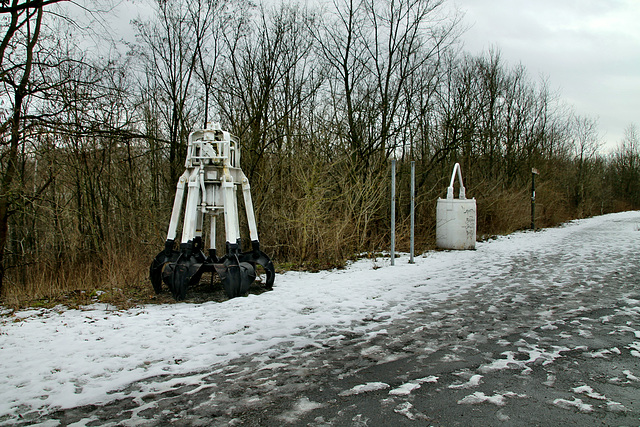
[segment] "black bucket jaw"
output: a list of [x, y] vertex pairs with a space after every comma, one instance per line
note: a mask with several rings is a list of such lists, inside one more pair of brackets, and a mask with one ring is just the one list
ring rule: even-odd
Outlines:
[[258, 241], [252, 241], [252, 252], [243, 254], [251, 260], [248, 261], [255, 265], [259, 265], [263, 267], [266, 275], [266, 281], [264, 285], [266, 289], [272, 289], [274, 284], [275, 276], [275, 269], [273, 264], [269, 257], [265, 253], [260, 250], [260, 246]]
[[255, 240], [252, 244], [252, 250], [248, 252], [240, 253], [237, 245], [230, 245], [226, 256], [217, 263], [214, 264], [214, 268], [220, 277], [227, 295], [231, 298], [245, 294], [248, 290], [251, 284], [256, 278], [256, 265], [262, 266], [266, 275], [266, 280], [263, 286], [267, 289], [272, 289], [275, 276], [275, 270], [272, 262], [259, 248], [259, 243]]
[[[226, 294], [230, 298], [241, 296], [247, 293], [257, 276], [256, 266], [260, 265], [264, 269], [266, 277], [264, 284], [265, 289], [272, 289], [275, 276], [275, 270], [273, 264], [266, 254], [259, 250], [259, 242], [252, 242], [253, 249], [248, 252], [241, 253], [237, 244], [228, 245], [227, 254], [218, 260], [213, 252], [207, 259], [197, 245], [189, 243], [182, 246], [180, 251], [172, 249], [163, 251], [158, 254], [151, 265], [150, 276], [154, 290], [159, 294], [162, 289], [162, 283], [166, 284], [176, 300], [183, 300], [189, 287], [196, 285], [204, 272], [216, 272], [219, 276]], [[167, 241], [167, 247], [174, 246]]]
[[150, 267], [150, 278], [155, 292], [159, 294], [162, 290], [162, 283], [166, 284], [169, 289], [176, 300], [181, 300], [185, 298], [188, 287], [197, 283], [205, 270], [204, 266], [207, 264], [207, 259], [201, 249], [202, 243], [200, 237], [181, 245], [179, 251], [174, 249], [175, 242], [171, 241], [167, 241], [165, 245], [165, 249], [156, 256]]
[[[188, 288], [198, 283], [204, 272], [216, 272], [220, 277], [226, 294], [231, 298], [246, 294], [257, 275], [256, 266], [261, 266], [266, 273], [265, 288], [272, 289], [275, 278], [275, 269], [269, 257], [260, 250], [249, 182], [240, 168], [240, 145], [237, 139], [220, 128], [219, 124], [214, 124], [213, 129], [196, 130], [190, 134], [187, 152], [186, 169], [178, 183], [165, 248], [154, 259], [150, 267], [150, 279], [156, 294], [161, 292], [163, 283], [167, 285], [177, 300], [184, 299]], [[251, 251], [241, 252], [238, 210], [236, 196], [238, 187], [241, 187], [252, 246]], [[217, 258], [215, 249], [216, 235], [216, 219], [219, 214], [224, 214], [227, 252], [223, 257]], [[209, 256], [204, 256], [202, 233], [205, 214], [211, 215], [210, 243]], [[181, 243], [178, 250], [176, 244], [178, 222], [182, 214], [183, 203], [185, 204]]]

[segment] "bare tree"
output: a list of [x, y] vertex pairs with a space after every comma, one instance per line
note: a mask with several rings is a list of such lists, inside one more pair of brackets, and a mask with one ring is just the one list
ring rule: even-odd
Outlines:
[[232, 3], [226, 0], [207, 0], [194, 2], [190, 6], [189, 11], [191, 18], [191, 22], [198, 37], [196, 41], [197, 68], [196, 73], [204, 90], [203, 111], [204, 115], [203, 122], [203, 128], [208, 126], [212, 92], [214, 88], [214, 82], [217, 76], [217, 69], [223, 58], [223, 43], [224, 35], [233, 19], [235, 9]]
[[630, 124], [625, 130], [623, 139], [614, 151], [612, 155], [612, 163], [611, 168], [612, 182], [614, 193], [623, 200], [627, 200], [632, 207], [636, 208], [640, 207], [640, 132], [635, 124]]
[[597, 120], [585, 117], [575, 116], [571, 117], [571, 136], [570, 143], [572, 144], [575, 166], [575, 179], [573, 187], [573, 202], [576, 207], [581, 207], [586, 197], [585, 190], [592, 183], [589, 176], [595, 159], [598, 153], [601, 143], [597, 128]]
[[422, 0], [389, 0], [381, 2], [368, 0], [366, 4], [367, 20], [372, 31], [370, 42], [366, 43], [367, 52], [374, 67], [370, 70], [375, 80], [375, 98], [378, 102], [377, 111], [377, 131], [373, 133], [373, 144], [387, 157], [391, 155], [401, 143], [397, 137], [403, 134], [402, 130], [412, 125], [411, 107], [415, 96], [425, 91], [430, 92], [430, 83], [438, 77], [443, 57], [457, 37], [458, 21], [456, 15], [452, 17], [440, 14], [444, 1]]
[[[316, 75], [312, 68], [313, 60], [311, 56], [312, 38], [309, 30], [314, 17], [299, 6], [283, 4], [279, 7], [270, 9], [263, 6], [257, 10], [254, 16], [255, 21], [237, 20], [233, 28], [225, 33], [225, 48], [228, 55], [218, 88], [218, 106], [225, 119], [234, 126], [234, 131], [243, 141], [243, 157], [248, 176], [251, 181], [260, 168], [267, 151], [279, 151], [284, 141], [291, 142], [295, 119], [299, 120], [295, 126], [300, 127], [304, 116], [313, 115], [313, 106], [308, 101], [314, 97], [318, 87]], [[304, 105], [310, 109], [304, 113], [299, 110]]]
[[0, 125], [0, 161], [1, 168], [0, 175], [0, 293], [2, 288], [5, 271], [4, 255], [7, 243], [8, 221], [16, 201], [14, 187], [18, 172], [18, 156], [20, 148], [24, 143], [24, 131], [28, 114], [27, 104], [34, 94], [43, 90], [40, 86], [34, 85], [33, 76], [35, 68], [50, 66], [46, 55], [39, 56], [39, 46], [45, 11], [46, 7], [61, 1], [57, 0], [44, 1], [40, 0], [13, 0], [9, 3], [5, 1], [0, 6], [0, 17], [6, 24], [0, 45], [0, 81], [5, 93], [3, 101], [9, 104], [8, 113]]
[[371, 79], [367, 69], [371, 66], [366, 63], [366, 41], [362, 32], [365, 27], [365, 4], [363, 0], [336, 0], [332, 3], [334, 8], [325, 23], [323, 33], [315, 35], [321, 53], [329, 65], [330, 74], [329, 89], [327, 104], [331, 106], [330, 111], [336, 137], [345, 141], [353, 161], [358, 163], [367, 156], [368, 146], [366, 131], [367, 125], [370, 121], [366, 116], [367, 110], [365, 106], [372, 96]]
[[384, 160], [404, 144], [403, 137], [407, 136], [406, 130], [420, 120], [419, 113], [425, 110], [425, 105], [416, 104], [416, 99], [425, 102], [424, 93], [433, 93], [434, 84], [441, 72], [441, 62], [452, 43], [456, 40], [459, 18], [441, 14], [443, 1], [419, 0], [386, 0], [381, 2], [348, 0], [342, 3], [335, 2], [333, 14], [325, 24], [323, 35], [318, 41], [323, 55], [333, 71], [330, 97], [334, 105], [336, 120], [346, 130], [343, 134], [348, 142], [351, 154], [365, 169], [377, 154]]
[[[207, 28], [200, 20], [204, 16], [186, 6], [182, 2], [157, 0], [155, 4], [155, 20], [148, 22], [135, 21], [140, 42], [139, 47], [136, 53], [144, 59], [142, 63], [144, 79], [142, 94], [143, 101], [149, 110], [149, 118], [160, 119], [159, 128], [168, 146], [169, 173], [166, 182], [167, 188], [173, 188], [182, 170], [182, 163], [186, 150], [186, 139], [197, 118], [195, 103], [198, 97], [194, 96], [194, 85], [199, 45]], [[193, 17], [200, 23], [194, 26]], [[165, 147], [153, 147], [154, 151]]]

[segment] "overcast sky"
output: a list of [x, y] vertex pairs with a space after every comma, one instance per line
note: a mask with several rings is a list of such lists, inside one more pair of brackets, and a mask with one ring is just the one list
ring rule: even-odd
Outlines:
[[532, 80], [543, 76], [548, 79], [550, 89], [559, 91], [561, 98], [573, 107], [577, 114], [597, 119], [602, 140], [608, 149], [618, 144], [623, 137], [624, 129], [633, 122], [640, 128], [640, 0], [451, 0], [465, 13], [464, 22], [469, 28], [463, 36], [466, 51], [474, 54], [486, 51], [492, 46], [498, 48], [505, 63], [511, 65], [524, 64]]
[[[640, 0], [448, 0], [464, 14], [463, 24], [469, 28], [462, 36], [466, 51], [477, 55], [493, 47], [498, 48], [505, 64], [512, 67], [522, 62], [532, 80], [547, 78], [550, 90], [560, 93], [560, 98], [573, 108], [577, 114], [597, 119], [602, 142], [610, 149], [622, 140], [625, 128], [633, 123], [640, 129]], [[120, 5], [139, 10], [145, 1], [127, 0]], [[130, 25], [124, 32], [134, 34]], [[124, 15], [132, 18], [131, 10]]]

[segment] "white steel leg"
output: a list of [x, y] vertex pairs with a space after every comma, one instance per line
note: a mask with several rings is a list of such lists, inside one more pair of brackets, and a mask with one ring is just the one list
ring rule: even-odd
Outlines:
[[188, 187], [187, 201], [185, 209], [184, 222], [183, 228], [182, 243], [185, 243], [192, 239], [196, 236], [196, 232], [199, 213], [200, 213], [198, 209], [200, 198], [199, 168], [195, 168], [189, 178]]
[[251, 241], [258, 241], [258, 235], [257, 228], [253, 206], [252, 199], [250, 191], [250, 185], [248, 179], [243, 175], [242, 183], [242, 187], [245, 206], [246, 215], [249, 228]]
[[238, 209], [237, 186], [233, 184], [233, 214], [235, 219], [235, 236], [234, 243], [238, 241], [241, 238], [239, 222]]
[[234, 197], [234, 183], [226, 180], [222, 184], [222, 190], [224, 194], [224, 215], [225, 223], [226, 241], [233, 244], [236, 240], [236, 229], [238, 229], [238, 220], [237, 215], [234, 211], [235, 202]]
[[190, 171], [186, 170], [179, 179], [176, 190], [170, 223], [167, 235], [167, 240], [175, 240], [179, 218], [180, 218], [181, 211], [184, 198], [184, 194], [185, 186], [189, 176], [189, 172]]

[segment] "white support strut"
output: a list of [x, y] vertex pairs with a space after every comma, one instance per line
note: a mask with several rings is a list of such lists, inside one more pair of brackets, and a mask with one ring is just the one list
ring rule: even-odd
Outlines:
[[196, 168], [191, 171], [188, 182], [187, 202], [185, 208], [182, 241], [184, 243], [189, 241], [196, 237], [198, 208], [200, 197], [200, 188], [198, 180], [199, 174], [198, 168]]
[[234, 188], [234, 183], [226, 180], [222, 184], [222, 189], [224, 196], [224, 214], [226, 238], [227, 243], [235, 243], [238, 237], [238, 233], [235, 231], [239, 228], [237, 215], [235, 207]]
[[242, 185], [245, 207], [250, 234], [251, 241], [258, 241], [258, 235], [257, 228], [250, 189], [250, 185], [248, 180], [244, 174], [242, 176]]
[[170, 223], [167, 238], [167, 240], [175, 240], [179, 218], [181, 213], [184, 196], [184, 189], [189, 175], [189, 171], [187, 169], [180, 178], [177, 185]]

